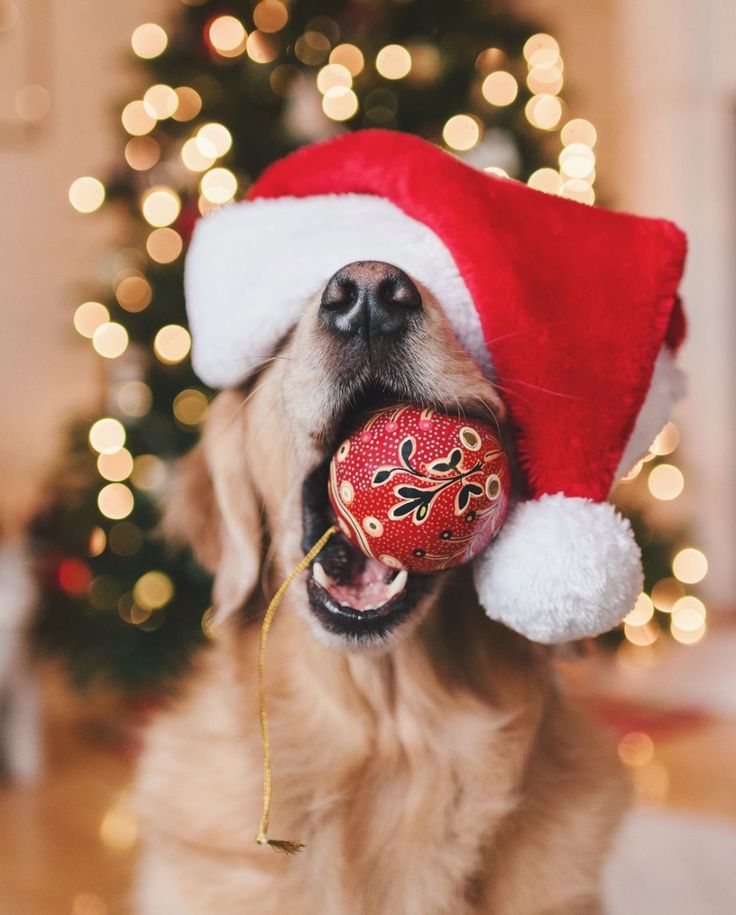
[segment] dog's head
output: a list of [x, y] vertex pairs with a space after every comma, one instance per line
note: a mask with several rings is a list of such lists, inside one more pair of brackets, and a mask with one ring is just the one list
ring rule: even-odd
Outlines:
[[[502, 422], [503, 406], [493, 386], [459, 344], [438, 301], [425, 288], [397, 267], [378, 261], [351, 262], [336, 272], [314, 299], [306, 304], [295, 328], [272, 359], [253, 376], [246, 387], [221, 394], [212, 405], [201, 445], [184, 461], [178, 488], [167, 501], [168, 532], [189, 540], [201, 562], [215, 572], [215, 612], [222, 617], [242, 607], [266, 570], [271, 588], [334, 521], [327, 497], [328, 464], [332, 453], [360, 412], [384, 403], [414, 401], [451, 413]], [[359, 552], [341, 533], [333, 537], [311, 566], [306, 583], [293, 584], [292, 604], [303, 608], [317, 636], [342, 647], [383, 646], [427, 614], [444, 576], [422, 576], [389, 569]]]

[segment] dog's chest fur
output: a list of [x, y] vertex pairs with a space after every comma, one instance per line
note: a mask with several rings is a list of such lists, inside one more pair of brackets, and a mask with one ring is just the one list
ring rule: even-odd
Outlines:
[[307, 848], [292, 859], [253, 843], [260, 816], [262, 775], [255, 681], [257, 637], [252, 630], [222, 641], [210, 652], [183, 702], [152, 727], [141, 771], [137, 800], [147, 822], [139, 889], [141, 915], [171, 911], [181, 915], [256, 913], [347, 915], [432, 915], [486, 912], [493, 875], [494, 843], [499, 824], [516, 808], [543, 707], [539, 682], [506, 684], [506, 693], [485, 697], [438, 672], [420, 639], [410, 639], [386, 658], [326, 656], [298, 626], [277, 630], [269, 649], [267, 677], [274, 760], [274, 801], [271, 836], [304, 841]]

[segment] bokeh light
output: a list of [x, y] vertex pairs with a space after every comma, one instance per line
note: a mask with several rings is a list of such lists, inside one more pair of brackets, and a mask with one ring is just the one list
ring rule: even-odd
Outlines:
[[246, 42], [246, 51], [250, 59], [257, 63], [266, 64], [271, 62], [276, 59], [280, 50], [280, 43], [276, 36], [267, 34], [261, 31], [257, 30], [249, 35]]
[[365, 66], [364, 56], [361, 50], [355, 45], [349, 43], [345, 43], [336, 46], [329, 55], [329, 62], [332, 64], [337, 64], [346, 68], [353, 78], [361, 73]]
[[443, 127], [443, 138], [446, 144], [451, 148], [458, 151], [466, 151], [477, 145], [481, 137], [479, 122], [473, 117], [466, 114], [459, 114], [449, 118]]
[[648, 476], [647, 483], [650, 493], [657, 499], [663, 501], [670, 501], [676, 499], [682, 492], [684, 488], [684, 477], [681, 471], [675, 465], [663, 463], [653, 467]]
[[125, 448], [121, 448], [113, 453], [103, 453], [98, 456], [97, 467], [99, 474], [105, 479], [112, 482], [119, 482], [128, 478], [133, 470], [133, 459], [129, 451]]
[[134, 30], [131, 37], [131, 45], [135, 54], [142, 59], [152, 59], [163, 53], [168, 43], [168, 37], [166, 32], [160, 25], [153, 23], [144, 23]]
[[555, 169], [548, 167], [539, 168], [529, 176], [527, 183], [529, 187], [541, 191], [552, 194], [558, 194], [562, 185], [562, 177]]
[[143, 103], [146, 111], [149, 115], [157, 120], [162, 120], [171, 117], [175, 112], [179, 103], [178, 95], [172, 87], [164, 84], [156, 84], [147, 89], [143, 97]]
[[154, 186], [145, 192], [141, 201], [141, 208], [144, 217], [149, 224], [155, 227], [162, 227], [167, 226], [174, 222], [178, 216], [181, 208], [181, 202], [177, 193], [172, 188], [161, 186]]
[[202, 177], [200, 184], [201, 193], [211, 204], [223, 204], [231, 200], [237, 192], [237, 180], [235, 176], [229, 169], [218, 167], [207, 171]]
[[684, 585], [672, 577], [668, 577], [659, 580], [653, 587], [651, 591], [651, 596], [654, 604], [657, 610], [666, 613], [670, 613], [675, 604], [685, 593]]
[[152, 168], [159, 160], [161, 151], [158, 142], [150, 136], [138, 136], [130, 139], [126, 145], [124, 154], [126, 161], [131, 168], [138, 171], [143, 171]]
[[154, 339], [154, 351], [158, 359], [165, 364], [175, 364], [182, 361], [188, 355], [191, 345], [191, 339], [188, 331], [180, 325], [171, 324], [163, 327], [158, 331]]
[[204, 419], [208, 409], [208, 401], [206, 395], [200, 390], [189, 388], [179, 393], [173, 401], [173, 413], [177, 420], [185, 426], [198, 426]]
[[125, 276], [115, 287], [115, 296], [121, 308], [131, 313], [137, 313], [144, 310], [150, 303], [152, 298], [152, 288], [146, 279], [140, 274]]
[[330, 63], [322, 67], [317, 76], [317, 88], [323, 95], [333, 88], [338, 87], [351, 88], [352, 84], [352, 77], [350, 71], [343, 65]]
[[152, 260], [161, 264], [167, 264], [173, 262], [181, 253], [183, 249], [183, 240], [179, 233], [170, 228], [164, 227], [155, 229], [150, 233], [146, 241], [146, 250]]
[[91, 339], [99, 326], [108, 322], [110, 317], [108, 309], [102, 304], [94, 301], [82, 303], [75, 311], [73, 320], [75, 328], [79, 334], [87, 338]]
[[151, 408], [153, 395], [151, 389], [144, 381], [128, 381], [120, 384], [113, 389], [113, 396], [119, 410], [127, 416], [136, 418], [147, 414]]
[[485, 78], [482, 84], [482, 93], [487, 102], [496, 106], [507, 106], [513, 103], [518, 94], [518, 84], [514, 76], [510, 72], [500, 70], [491, 73]]
[[132, 512], [134, 505], [134, 499], [131, 490], [123, 483], [116, 482], [105, 485], [98, 495], [97, 501], [100, 512], [106, 517], [112, 520], [118, 520], [127, 517]]
[[359, 104], [358, 99], [353, 90], [343, 86], [334, 86], [327, 91], [324, 96], [322, 102], [323, 112], [331, 119], [339, 122], [349, 120], [357, 113]]
[[253, 17], [256, 27], [263, 32], [269, 33], [273, 33], [278, 31], [284, 27], [288, 21], [288, 11], [285, 5], [279, 0], [262, 0], [255, 7], [253, 11]]
[[142, 100], [134, 100], [127, 104], [124, 108], [121, 115], [121, 119], [123, 126], [127, 132], [133, 136], [142, 136], [150, 132], [156, 126], [156, 120], [148, 112]]
[[92, 336], [92, 343], [95, 350], [100, 356], [109, 359], [119, 358], [126, 350], [129, 342], [128, 333], [124, 326], [116, 322], [105, 322], [97, 327]]
[[146, 573], [139, 578], [133, 588], [133, 598], [140, 607], [150, 611], [158, 609], [170, 602], [174, 594], [174, 584], [167, 574], [157, 570], [153, 570]]
[[214, 151], [215, 157], [220, 157], [225, 155], [230, 149], [232, 145], [232, 136], [229, 130], [222, 124], [215, 122], [211, 122], [200, 127], [195, 137], [200, 145], [200, 151], [207, 155]]
[[166, 463], [156, 455], [144, 454], [135, 458], [133, 471], [131, 477], [133, 483], [137, 488], [147, 492], [155, 492], [165, 483], [167, 476]]
[[382, 48], [378, 53], [376, 59], [376, 68], [379, 74], [387, 79], [394, 80], [398, 80], [407, 76], [411, 70], [412, 62], [411, 54], [404, 46], [397, 44], [391, 44]]
[[651, 620], [654, 614], [654, 605], [651, 598], [645, 593], [641, 593], [637, 599], [634, 607], [625, 618], [625, 623], [634, 626], [643, 626]]
[[228, 58], [240, 56], [246, 48], [247, 32], [241, 21], [230, 15], [222, 15], [214, 19], [210, 24], [208, 31], [209, 40], [215, 51], [222, 56]]
[[525, 43], [523, 47], [523, 55], [525, 59], [530, 67], [541, 64], [550, 64], [556, 62], [559, 57], [559, 44], [551, 35], [544, 33], [538, 33], [531, 36]]
[[79, 212], [85, 214], [92, 213], [101, 207], [105, 199], [105, 187], [99, 179], [89, 176], [85, 176], [76, 179], [70, 186], [68, 193], [68, 198], [73, 208]]
[[13, 104], [17, 115], [24, 120], [31, 122], [40, 120], [48, 113], [51, 103], [51, 96], [46, 88], [37, 84], [29, 84], [21, 87], [16, 93]]
[[111, 417], [105, 417], [96, 421], [90, 428], [88, 436], [90, 446], [100, 454], [113, 454], [118, 451], [124, 446], [126, 439], [125, 428], [119, 420]]
[[592, 149], [595, 145], [597, 140], [597, 132], [593, 124], [588, 120], [581, 118], [575, 118], [567, 122], [561, 130], [561, 140], [564, 145], [569, 145], [573, 143], [580, 143]]
[[202, 100], [198, 92], [192, 88], [187, 86], [179, 86], [175, 90], [178, 100], [178, 105], [172, 116], [175, 121], [182, 122], [191, 120], [198, 115], [202, 107]]
[[557, 125], [562, 115], [562, 106], [560, 101], [556, 96], [547, 94], [533, 95], [525, 107], [525, 114], [530, 123], [537, 128], [545, 130], [553, 130]]
[[708, 569], [708, 562], [706, 556], [699, 550], [695, 548], [689, 547], [679, 551], [675, 556], [672, 563], [672, 567], [675, 578], [682, 582], [690, 584], [698, 583], [707, 575]]
[[665, 456], [675, 451], [679, 444], [680, 437], [678, 427], [672, 422], [668, 422], [663, 428], [650, 447], [650, 452], [655, 455], [661, 456]]
[[[206, 140], [201, 140], [196, 137], [192, 137], [183, 144], [180, 155], [185, 167], [191, 171], [196, 173], [205, 171], [212, 166], [217, 158], [213, 144]], [[208, 152], [203, 152], [204, 148]]]
[[650, 736], [644, 732], [634, 731], [625, 734], [618, 743], [618, 756], [624, 764], [631, 767], [638, 767], [646, 765], [653, 760], [655, 749], [654, 744]]

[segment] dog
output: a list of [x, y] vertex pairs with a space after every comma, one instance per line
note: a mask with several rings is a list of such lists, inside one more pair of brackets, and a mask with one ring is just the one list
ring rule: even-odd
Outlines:
[[614, 831], [627, 805], [627, 788], [612, 753], [586, 719], [569, 706], [556, 684], [552, 653], [484, 617], [465, 567], [431, 576], [408, 575], [399, 590], [387, 570], [385, 603], [369, 612], [343, 607], [329, 595], [335, 580], [359, 595], [368, 562], [342, 535], [335, 535], [306, 574], [292, 584], [275, 619], [267, 651], [266, 690], [273, 751], [273, 833], [305, 842], [303, 853], [290, 858], [255, 843], [263, 791], [257, 681], [259, 629], [269, 596], [333, 520], [327, 501], [327, 460], [359, 413], [382, 404], [411, 401], [504, 424], [503, 398], [459, 345], [439, 303], [421, 284], [386, 262], [361, 262], [345, 265], [305, 307], [294, 330], [244, 388], [223, 391], [212, 403], [200, 443], [183, 459], [165, 507], [167, 536], [189, 545], [200, 563], [214, 574], [212, 615], [219, 634], [199, 657], [179, 696], [149, 729], [135, 794], [144, 829], [136, 892], [138, 915], [481, 915], [593, 915], [600, 912], [599, 876]]

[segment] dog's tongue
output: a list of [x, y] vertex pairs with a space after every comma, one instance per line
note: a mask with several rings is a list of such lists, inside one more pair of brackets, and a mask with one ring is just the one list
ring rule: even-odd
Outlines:
[[[367, 557], [362, 571], [354, 576], [349, 583], [339, 584], [328, 578], [319, 581], [335, 601], [358, 611], [365, 611], [380, 607], [401, 590], [406, 579], [406, 574], [401, 572], [395, 575], [388, 567], [372, 558]], [[322, 578], [322, 573], [317, 574]]]

